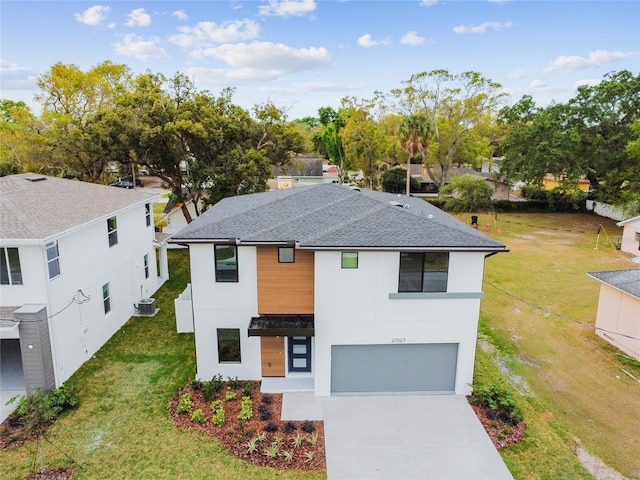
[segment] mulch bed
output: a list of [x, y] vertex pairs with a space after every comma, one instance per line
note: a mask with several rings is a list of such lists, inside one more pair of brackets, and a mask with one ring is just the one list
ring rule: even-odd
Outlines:
[[72, 469], [64, 467], [55, 467], [53, 468], [46, 468], [44, 471], [44, 475], [39, 471], [28, 476], [25, 480], [72, 480]]
[[[228, 382], [223, 382], [223, 386], [209, 402], [202, 399], [202, 388], [194, 389], [194, 383], [190, 382], [176, 393], [171, 404], [171, 414], [177, 427], [198, 431], [216, 439], [232, 454], [254, 465], [278, 468], [295, 469], [309, 471], [326, 469], [323, 421], [297, 421], [287, 422], [281, 420], [282, 394], [263, 394], [260, 390], [260, 381], [252, 381], [253, 389], [252, 407], [253, 415], [249, 420], [241, 422], [237, 418], [241, 410], [242, 388], [234, 389], [230, 387]], [[187, 393], [191, 395], [193, 403], [191, 411], [201, 409], [206, 420], [203, 424], [192, 421], [190, 413], [176, 413], [181, 396]], [[217, 426], [212, 422], [213, 412], [211, 405], [213, 400], [222, 400], [226, 422], [224, 426]], [[257, 442], [255, 451], [249, 452], [249, 442], [263, 433], [265, 439]], [[226, 392], [233, 392], [237, 398], [225, 401]], [[279, 440], [278, 454], [273, 457], [273, 444]], [[294, 443], [297, 436], [303, 440], [297, 447]], [[314, 446], [310, 441], [315, 434], [317, 439]], [[266, 431], [265, 428], [270, 429], [276, 427], [276, 431]], [[265, 410], [270, 413], [270, 418], [266, 418], [269, 414], [264, 415]], [[270, 448], [272, 456], [266, 454]], [[288, 459], [286, 452], [291, 455]]]
[[26, 443], [35, 441], [36, 437], [35, 433], [28, 434], [25, 428], [18, 418], [14, 415], [10, 415], [0, 426], [0, 449], [11, 449], [20, 447]]
[[471, 405], [478, 418], [482, 424], [485, 430], [491, 439], [496, 449], [500, 450], [514, 444], [518, 443], [524, 438], [527, 428], [526, 422], [521, 421], [516, 425], [497, 417], [493, 410], [488, 407], [484, 407], [475, 405]]

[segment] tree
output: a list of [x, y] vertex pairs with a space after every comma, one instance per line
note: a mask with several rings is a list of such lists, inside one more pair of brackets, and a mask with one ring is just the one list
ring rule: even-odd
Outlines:
[[339, 165], [341, 172], [350, 169], [351, 165], [346, 161], [340, 133], [346, 124], [345, 113], [343, 110], [337, 111], [330, 107], [319, 107], [318, 114], [321, 129], [313, 134], [312, 139], [313, 146], [318, 153], [334, 163]]
[[3, 99], [0, 103], [0, 176], [13, 174], [31, 170], [39, 170], [39, 165], [35, 165], [33, 153], [39, 144], [39, 132], [43, 127], [25, 103], [21, 101], [17, 102]]
[[[398, 167], [394, 168], [391, 168], [383, 172], [381, 176], [382, 187], [385, 192], [398, 193], [406, 192], [406, 169], [403, 167]], [[410, 176], [410, 189], [417, 190], [420, 186], [419, 181]]]
[[453, 177], [449, 183], [441, 189], [441, 195], [445, 197], [445, 208], [450, 211], [455, 212], [476, 212], [491, 209], [493, 189], [488, 184], [484, 178], [479, 177], [472, 175], [466, 174]]
[[424, 115], [414, 114], [404, 118], [399, 125], [398, 132], [401, 145], [408, 153], [406, 172], [406, 187], [405, 192], [408, 197], [410, 195], [411, 181], [411, 160], [416, 158], [427, 150], [431, 139], [432, 129], [428, 119]]

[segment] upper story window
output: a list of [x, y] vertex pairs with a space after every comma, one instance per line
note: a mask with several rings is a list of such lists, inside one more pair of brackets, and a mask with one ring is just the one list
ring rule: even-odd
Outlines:
[[238, 282], [238, 273], [237, 250], [236, 245], [215, 245], [215, 274], [217, 282]]
[[146, 205], [145, 203], [145, 213], [146, 225], [148, 228], [151, 224], [151, 206], [148, 202]]
[[278, 247], [278, 259], [279, 263], [294, 263], [295, 259], [295, 249], [292, 247]]
[[60, 270], [59, 253], [57, 240], [46, 244], [46, 249], [48, 269], [49, 278], [52, 279], [56, 277], [62, 272]]
[[446, 292], [447, 288], [449, 256], [449, 252], [400, 252], [400, 272], [399, 277], [398, 292]]
[[358, 252], [342, 252], [341, 257], [341, 268], [346, 269], [358, 269]]
[[22, 277], [18, 247], [2, 247], [0, 250], [0, 276], [2, 285], [22, 285]]
[[144, 263], [144, 271], [145, 279], [148, 279], [149, 277], [149, 254], [145, 254], [143, 259]]
[[109, 247], [115, 246], [118, 242], [117, 228], [117, 224], [116, 217], [112, 217], [107, 220], [108, 236], [109, 243]]
[[102, 286], [103, 299], [103, 306], [105, 315], [109, 313], [111, 310], [110, 289], [110, 285], [111, 284], [107, 283]]

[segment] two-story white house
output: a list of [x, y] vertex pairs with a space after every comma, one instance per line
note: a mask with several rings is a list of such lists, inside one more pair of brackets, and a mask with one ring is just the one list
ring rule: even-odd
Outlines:
[[181, 298], [190, 303], [193, 316], [198, 377], [206, 381], [215, 375], [261, 380], [264, 391], [310, 390], [319, 396], [350, 393], [413, 392], [470, 394], [472, 382], [485, 257], [509, 250], [505, 246], [420, 199], [366, 190], [357, 191], [335, 183], [246, 195], [222, 200], [173, 237], [171, 241], [190, 246], [191, 284]]
[[26, 391], [38, 388], [45, 390], [60, 386], [116, 332], [135, 312], [141, 301], [150, 305], [148, 299], [168, 277], [166, 245], [155, 243], [152, 202], [158, 197], [154, 194], [34, 174], [19, 174], [0, 178], [0, 338], [3, 360], [7, 365], [3, 366], [0, 388], [6, 388], [10, 374], [8, 364], [16, 359], [7, 357], [13, 352], [23, 369]]

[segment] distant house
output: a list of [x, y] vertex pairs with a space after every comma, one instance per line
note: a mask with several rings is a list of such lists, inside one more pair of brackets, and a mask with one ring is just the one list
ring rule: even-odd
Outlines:
[[[508, 185], [500, 180], [496, 181], [494, 177], [495, 169], [493, 174], [489, 171], [483, 171], [479, 172], [471, 168], [455, 167], [449, 167], [445, 184], [448, 183], [456, 176], [467, 174], [482, 178], [490, 185], [494, 192], [492, 196], [492, 200], [505, 200], [514, 199], [510, 194], [510, 189]], [[436, 196], [439, 191], [437, 184], [429, 177], [426, 168], [423, 164], [411, 164], [411, 175], [419, 182], [420, 186], [418, 191], [411, 193], [416, 196]]]
[[617, 226], [623, 227], [623, 232], [621, 246], [621, 251], [634, 255], [640, 259], [640, 215], [617, 223]]
[[198, 378], [206, 380], [216, 375], [262, 380], [263, 391], [309, 390], [320, 396], [349, 393], [386, 392], [410, 392], [470, 394], [472, 382], [485, 257], [509, 250], [503, 245], [420, 199], [366, 190], [357, 191], [342, 185], [325, 184], [225, 198], [172, 237], [172, 242], [190, 246], [191, 283], [176, 302], [177, 324], [180, 331], [194, 330]]
[[589, 276], [601, 282], [600, 292], [596, 320], [596, 334], [629, 355], [640, 361], [640, 269], [628, 269], [607, 271], [588, 272]]
[[[559, 187], [565, 186], [567, 182], [562, 178], [558, 178], [552, 174], [548, 173], [543, 177], [543, 181], [542, 190], [552, 190]], [[578, 188], [580, 190], [587, 193], [590, 189], [590, 182], [586, 177], [582, 177], [568, 184], [575, 184]]]
[[136, 311], [135, 305], [152, 304], [147, 300], [168, 277], [166, 246], [155, 242], [152, 204], [158, 197], [145, 192], [33, 174], [20, 174], [0, 178], [0, 266], [1, 274], [0, 297], [0, 349], [14, 351], [20, 358], [16, 363], [22, 366], [26, 391], [38, 388], [45, 390], [61, 385], [113, 335]]

